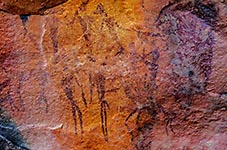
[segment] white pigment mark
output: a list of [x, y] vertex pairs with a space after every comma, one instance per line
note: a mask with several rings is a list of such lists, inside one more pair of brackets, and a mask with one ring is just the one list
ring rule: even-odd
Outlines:
[[45, 54], [43, 48], [43, 38], [45, 34], [46, 30], [45, 25], [45, 23], [42, 19], [41, 22], [42, 20], [41, 32], [40, 36], [39, 47], [40, 55], [42, 56], [43, 62], [43, 66], [44, 68], [42, 69], [46, 69], [47, 65], [47, 62]]
[[49, 126], [45, 124], [29, 124], [27, 125], [23, 125], [18, 127], [19, 130], [21, 131], [34, 129], [39, 130], [53, 130], [62, 129], [63, 128], [63, 124], [61, 124], [54, 126]]

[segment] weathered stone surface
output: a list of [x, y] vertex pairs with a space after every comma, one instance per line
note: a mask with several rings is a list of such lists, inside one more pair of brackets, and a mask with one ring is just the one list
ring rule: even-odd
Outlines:
[[13, 14], [22, 15], [26, 15], [31, 14], [35, 15], [44, 14], [45, 11], [50, 8], [54, 7], [63, 3], [67, 1], [68, 0], [1, 0], [0, 3], [0, 10], [2, 10], [9, 13]]
[[[47, 15], [32, 15], [26, 18], [16, 15], [1, 12], [0, 31], [1, 35], [0, 44], [0, 103], [11, 115], [32, 150], [42, 150], [117, 149], [170, 149], [175, 150], [182, 149], [227, 149], [227, 143], [227, 93], [227, 80], [225, 76], [227, 69], [226, 17], [227, 11], [226, 5], [220, 1], [179, 1], [170, 3], [166, 0], [120, 1], [90, 1], [70, 0], [68, 2], [48, 10]], [[27, 12], [30, 7], [25, 7]], [[36, 12], [41, 7], [37, 7]]]

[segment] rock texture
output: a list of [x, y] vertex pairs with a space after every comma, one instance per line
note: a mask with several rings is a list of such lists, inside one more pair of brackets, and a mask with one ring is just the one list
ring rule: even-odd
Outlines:
[[4, 11], [5, 12], [17, 15], [40, 15], [44, 14], [44, 12], [48, 9], [52, 8], [61, 4], [62, 4], [68, 0], [5, 0], [1, 0], [0, 3], [0, 10]]
[[157, 150], [161, 149], [182, 150], [188, 149], [198, 150], [207, 149], [218, 150], [227, 148], [227, 80], [225, 76], [227, 72], [227, 42], [227, 27], [227, 7], [225, 2], [212, 0], [187, 0], [183, 1], [153, 0], [123, 1], [88, 0], [52, 1], [26, 1], [31, 7], [27, 6], [20, 1], [1, 1], [0, 24], [0, 99], [1, 107], [7, 110], [13, 119], [31, 150], [53, 150], [104, 149], [117, 150], [122, 149]]

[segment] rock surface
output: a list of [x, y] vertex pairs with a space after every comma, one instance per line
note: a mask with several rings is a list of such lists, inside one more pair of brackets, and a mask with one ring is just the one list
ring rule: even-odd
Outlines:
[[0, 0], [0, 10], [2, 10], [8, 13], [20, 15], [37, 15], [44, 14], [44, 12], [48, 9], [52, 8], [58, 5], [65, 3], [68, 0]]
[[54, 4], [49, 1], [37, 1], [30, 7], [9, 0], [0, 3], [5, 4], [4, 11], [11, 13], [0, 12], [0, 34], [0, 104], [6, 109], [13, 119], [32, 150], [63, 150], [104, 149], [117, 150], [121, 149], [158, 150], [183, 150], [187, 149], [200, 150], [204, 149], [217, 150], [227, 148], [227, 80], [225, 76], [227, 72], [227, 27], [227, 6], [221, 1], [170, 1], [166, 0], [110, 1], [70, 0], [63, 4], [44, 11], [39, 11], [59, 4], [64, 1], [54, 1]]

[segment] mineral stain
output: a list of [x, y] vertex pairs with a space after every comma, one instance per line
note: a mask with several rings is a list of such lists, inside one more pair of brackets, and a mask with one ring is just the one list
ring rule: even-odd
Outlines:
[[24, 139], [22, 135], [15, 124], [12, 120], [1, 107], [0, 110], [0, 146], [1, 150], [29, 150], [29, 148], [27, 148], [27, 144]]
[[27, 30], [26, 26], [30, 16], [32, 15], [28, 14], [25, 14], [23, 15], [19, 15], [20, 18], [22, 22], [22, 24], [24, 28], [25, 34], [27, 33]]
[[206, 22], [207, 23], [212, 26], [213, 25], [214, 25], [216, 21], [218, 16], [218, 12], [217, 9], [216, 9], [214, 4], [208, 4], [206, 5], [200, 2], [200, 0], [195, 0], [195, 4], [194, 8], [193, 13], [199, 17], [200, 18], [204, 19]]

